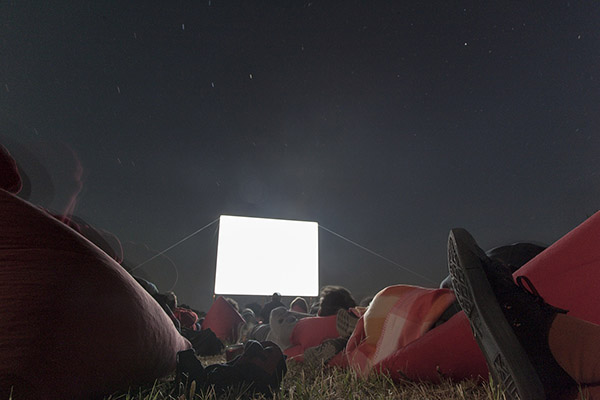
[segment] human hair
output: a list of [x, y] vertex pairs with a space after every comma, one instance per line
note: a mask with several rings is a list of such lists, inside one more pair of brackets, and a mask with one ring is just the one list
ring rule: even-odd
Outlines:
[[341, 286], [329, 285], [322, 288], [320, 295], [320, 304], [318, 314], [320, 316], [324, 316], [335, 315], [339, 309], [348, 309], [357, 305], [349, 290]]
[[239, 305], [237, 301], [231, 298], [227, 297], [225, 297], [225, 300], [231, 305], [232, 305], [235, 310], [239, 312]]
[[252, 309], [248, 308], [246, 308], [239, 312], [246, 322], [247, 323], [252, 323], [257, 324], [258, 322], [256, 318], [255, 314]]
[[262, 308], [262, 307], [259, 303], [255, 302], [250, 302], [252, 303], [245, 304], [244, 308], [247, 308], [252, 310], [257, 317], [259, 315]]
[[173, 291], [169, 291], [165, 293], [166, 303], [172, 311], [173, 310], [177, 307], [177, 297]]
[[364, 307], [368, 307], [372, 301], [374, 297], [373, 295], [370, 295], [365, 297], [359, 302], [359, 306]]
[[295, 311], [306, 313], [308, 313], [308, 305], [305, 299], [301, 297], [296, 297], [290, 304], [290, 310]]

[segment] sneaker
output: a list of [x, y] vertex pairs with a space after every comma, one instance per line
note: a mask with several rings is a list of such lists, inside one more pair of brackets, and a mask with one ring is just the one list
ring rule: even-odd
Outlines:
[[472, 236], [465, 229], [452, 229], [448, 241], [448, 264], [456, 297], [469, 319], [475, 338], [485, 357], [494, 381], [500, 383], [508, 399], [545, 399], [562, 398], [576, 387], [575, 381], [558, 365], [548, 346], [548, 334], [550, 326], [557, 313], [566, 311], [547, 305], [526, 277], [519, 277], [516, 284], [509, 269], [502, 264], [487, 257], [482, 249], [478, 247]]
[[336, 317], [336, 328], [339, 335], [343, 338], [349, 338], [353, 333], [356, 326], [359, 318], [354, 315], [353, 313], [348, 310], [342, 308], [338, 310]]
[[344, 349], [348, 340], [344, 338], [337, 338], [335, 339], [326, 339], [318, 346], [307, 348], [304, 352], [304, 361], [310, 365], [318, 365], [325, 364]]
[[281, 383], [287, 371], [286, 359], [281, 350], [274, 342], [259, 342], [251, 340], [244, 344], [242, 353], [226, 363], [209, 365], [205, 368], [206, 374], [206, 383], [203, 389], [212, 387], [220, 399], [222, 395], [229, 399], [234, 397], [226, 395], [237, 393], [237, 398], [250, 398], [253, 393], [262, 394], [264, 398], [272, 398], [274, 394], [279, 392]]
[[[184, 351], [179, 351], [176, 356], [176, 377], [175, 382], [177, 387], [181, 383], [187, 383], [188, 386], [192, 381], [196, 381], [197, 386], [203, 385], [206, 378], [206, 373], [201, 361], [197, 358], [193, 349], [189, 349]], [[184, 382], [183, 374], [187, 374], [187, 378]]]

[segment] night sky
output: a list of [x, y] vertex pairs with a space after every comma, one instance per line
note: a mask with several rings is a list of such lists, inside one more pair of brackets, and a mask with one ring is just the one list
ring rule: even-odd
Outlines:
[[[75, 215], [120, 237], [127, 257], [134, 265], [145, 260], [144, 246], [159, 252], [224, 214], [314, 221], [427, 278], [420, 277], [357, 247], [320, 229], [321, 284], [342, 284], [359, 299], [392, 284], [404, 283], [433, 286], [446, 276], [446, 238], [451, 227], [468, 228], [485, 249], [522, 240], [550, 244], [600, 208], [600, 3], [592, 1], [407, 2], [395, 1], [50, 1], [0, 1], [0, 140], [14, 155], [29, 180], [20, 196], [57, 212], [65, 209], [71, 196], [78, 192]], [[206, 311], [212, 296], [217, 239], [216, 224], [167, 253], [179, 272], [174, 289], [181, 301]], [[164, 259], [137, 270], [166, 291], [176, 282], [175, 268]]]

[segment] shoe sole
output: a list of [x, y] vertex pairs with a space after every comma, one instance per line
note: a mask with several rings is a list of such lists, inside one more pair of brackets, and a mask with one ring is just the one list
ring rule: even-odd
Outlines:
[[475, 338], [486, 359], [490, 371], [495, 382], [500, 384], [507, 399], [534, 400], [542, 400], [546, 398], [543, 386], [534, 367], [506, 319], [495, 296], [483, 267], [482, 258], [486, 255], [477, 245], [472, 236], [465, 229], [451, 229], [448, 240], [448, 265], [455, 294], [461, 306], [468, 318]]
[[322, 364], [325, 364], [338, 354], [339, 352], [333, 344], [328, 342], [324, 342], [320, 344], [320, 345], [306, 349], [304, 353], [304, 361], [308, 364], [314, 366]]
[[352, 334], [357, 324], [359, 318], [354, 316], [350, 314], [350, 312], [344, 309], [340, 309], [337, 313], [336, 318], [336, 329], [339, 335], [344, 338], [349, 338]]

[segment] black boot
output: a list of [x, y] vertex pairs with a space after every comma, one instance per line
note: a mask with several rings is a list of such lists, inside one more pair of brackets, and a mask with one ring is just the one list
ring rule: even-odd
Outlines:
[[187, 374], [187, 378], [185, 381], [186, 388], [192, 381], [196, 381], [197, 387], [201, 387], [205, 384], [206, 378], [206, 372], [200, 360], [197, 359], [195, 355], [194, 349], [189, 349], [187, 350], [178, 352], [176, 358], [177, 363], [176, 368], [176, 373], [175, 386], [178, 387], [180, 383], [184, 383], [183, 374]]
[[489, 259], [468, 232], [463, 229], [453, 229], [450, 233], [448, 241], [448, 263], [455, 293], [460, 304], [469, 319], [476, 339], [484, 355], [493, 378], [503, 386], [508, 399], [557, 399], [573, 392], [577, 384], [558, 364], [552, 355], [548, 343], [548, 333], [556, 314], [567, 312], [547, 304], [541, 297], [526, 277], [519, 277], [516, 284], [509, 269], [499, 262]]
[[279, 392], [281, 383], [287, 370], [285, 358], [280, 348], [274, 343], [266, 341], [262, 342], [251, 340], [244, 344], [244, 352], [227, 363], [211, 365], [206, 367], [206, 384], [213, 387], [218, 396], [232, 391], [239, 393], [239, 398], [251, 397], [253, 393], [260, 393], [266, 398], [272, 398], [274, 393]]

